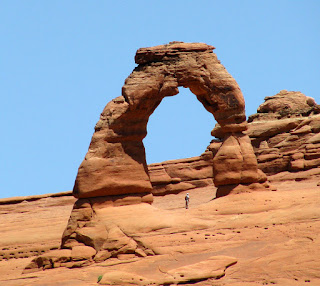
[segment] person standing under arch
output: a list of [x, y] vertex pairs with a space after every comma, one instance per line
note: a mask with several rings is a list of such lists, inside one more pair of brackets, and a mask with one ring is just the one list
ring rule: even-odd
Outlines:
[[185, 197], [185, 208], [188, 209], [189, 207], [189, 199], [190, 201], [189, 193], [187, 193], [187, 195]]

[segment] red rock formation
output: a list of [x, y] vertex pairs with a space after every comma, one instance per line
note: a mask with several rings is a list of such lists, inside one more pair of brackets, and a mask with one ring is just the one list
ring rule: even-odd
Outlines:
[[191, 189], [213, 185], [213, 179], [212, 156], [211, 152], [201, 156], [184, 159], [166, 161], [164, 162], [148, 165], [148, 169], [153, 189], [152, 191], [153, 195], [163, 195], [177, 193]]
[[[306, 96], [300, 92], [290, 92], [283, 90], [274, 96], [266, 97], [264, 102], [258, 109], [258, 113], [249, 116], [248, 131], [245, 131], [249, 136], [254, 147], [254, 151], [258, 159], [258, 167], [263, 171], [258, 174], [261, 182], [265, 181], [264, 173], [268, 174], [271, 181], [278, 180], [301, 180], [306, 179], [319, 173], [320, 159], [320, 106], [316, 104], [314, 99]], [[219, 124], [211, 132], [219, 140], [212, 140], [205, 153], [198, 157], [180, 160], [174, 160], [150, 165], [149, 169], [154, 195], [160, 195], [171, 193], [177, 193], [184, 189], [189, 189], [207, 184], [213, 184], [213, 171], [208, 169], [221, 146], [224, 135]], [[229, 144], [228, 156], [233, 156], [237, 161], [237, 155], [240, 151], [235, 140], [230, 139], [223, 144]], [[225, 178], [230, 182], [234, 179], [231, 170], [238, 165], [236, 164], [225, 169]], [[239, 186], [233, 187], [233, 192], [249, 190]], [[250, 188], [260, 188], [260, 184], [251, 184]], [[242, 144], [242, 148], [251, 148], [250, 144]], [[187, 174], [197, 175], [197, 180]], [[171, 176], [165, 171], [170, 168]], [[266, 187], [269, 183], [263, 183]], [[227, 189], [233, 186], [223, 188]]]
[[[177, 94], [179, 86], [188, 87], [209, 112], [213, 115], [221, 127], [224, 143], [213, 160], [215, 185], [219, 186], [256, 183], [260, 181], [257, 169], [257, 162], [248, 138], [243, 133], [247, 128], [244, 99], [237, 83], [221, 64], [213, 52], [214, 47], [205, 44], [197, 43], [190, 44], [178, 42], [174, 42], [167, 45], [138, 49], [135, 59], [138, 66], [126, 80], [122, 90], [122, 96], [111, 101], [105, 108], [96, 127], [87, 155], [79, 168], [73, 192], [76, 197], [81, 198], [139, 193], [151, 193], [152, 187], [149, 179], [142, 140], [147, 134], [146, 128], [149, 117], [164, 97]], [[230, 155], [228, 151], [231, 145], [237, 149], [237, 154]]]
[[320, 107], [318, 106], [313, 98], [305, 96], [303, 93], [299, 92], [283, 90], [276, 95], [265, 98], [265, 102], [260, 105], [257, 110], [257, 113], [252, 115], [248, 117], [248, 122], [253, 122], [255, 121], [280, 119], [307, 116], [314, 114], [320, 113]]
[[[265, 189], [262, 184], [266, 179], [258, 169], [257, 162], [248, 136], [243, 133], [247, 128], [244, 99], [237, 83], [221, 64], [213, 52], [214, 47], [205, 44], [174, 42], [169, 44], [150, 48], [138, 49], [135, 59], [138, 65], [126, 80], [122, 90], [122, 96], [116, 98], [106, 105], [97, 124], [87, 153], [79, 168], [73, 191], [74, 196], [79, 198], [75, 204], [62, 238], [62, 248], [72, 249], [71, 256], [75, 252], [78, 256], [90, 255], [90, 263], [125, 254], [141, 256], [153, 255], [155, 253], [141, 242], [136, 241], [129, 233], [127, 229], [121, 228], [115, 222], [115, 218], [123, 208], [117, 208], [110, 214], [110, 207], [131, 205], [136, 212], [135, 204], [141, 204], [142, 216], [153, 216], [153, 210], [149, 208], [153, 200], [152, 191], [157, 194], [157, 182], [168, 184], [164, 193], [176, 192], [196, 186], [212, 184], [212, 179], [218, 188], [217, 197], [233, 192], [242, 192], [251, 189]], [[146, 136], [148, 119], [164, 97], [177, 94], [179, 86], [187, 87], [195, 94], [206, 110], [212, 114], [221, 127], [222, 143], [216, 153], [210, 152], [203, 155], [204, 161], [190, 162], [191, 172], [186, 171], [184, 162], [176, 163], [174, 169], [170, 164], [154, 166], [150, 181], [142, 140]], [[50, 267], [49, 261], [60, 266], [61, 257], [55, 252], [55, 258], [42, 257], [33, 262], [30, 267]], [[160, 221], [160, 229], [164, 226]], [[151, 181], [155, 187], [153, 191]]]
[[[250, 137], [258, 163], [259, 168], [268, 175], [282, 174], [277, 176], [282, 179], [285, 174], [282, 172], [287, 172], [287, 177], [297, 179], [296, 176], [290, 176], [289, 172], [306, 171], [320, 166], [320, 139], [319, 135], [320, 129], [320, 106], [316, 104], [314, 99], [306, 96], [300, 92], [282, 90], [274, 96], [266, 97], [264, 103], [259, 106], [256, 114], [250, 116], [248, 120], [248, 129], [246, 133]], [[223, 138], [223, 132], [218, 123], [213, 130], [212, 135], [218, 138]], [[301, 179], [303, 179], [303, 173], [300, 173]], [[304, 176], [311, 176], [307, 172]]]
[[289, 92], [284, 90], [274, 96], [265, 98], [265, 102], [258, 109], [258, 113], [249, 117], [250, 124], [247, 133], [250, 137], [259, 163], [259, 168], [269, 175], [273, 175], [282, 172], [290, 172], [305, 171], [313, 168], [317, 168], [320, 164], [320, 138], [319, 134], [320, 130], [320, 106], [316, 104], [314, 99], [306, 96], [300, 92]]

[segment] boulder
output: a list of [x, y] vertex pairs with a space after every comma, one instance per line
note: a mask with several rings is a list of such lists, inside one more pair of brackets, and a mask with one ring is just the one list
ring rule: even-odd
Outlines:
[[82, 260], [90, 260], [95, 256], [96, 252], [97, 251], [93, 248], [88, 246], [82, 245], [84, 246], [76, 246], [72, 247], [71, 256], [73, 261]]

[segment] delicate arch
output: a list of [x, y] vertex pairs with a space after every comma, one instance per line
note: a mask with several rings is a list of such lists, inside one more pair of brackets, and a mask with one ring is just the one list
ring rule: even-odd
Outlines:
[[[142, 140], [147, 135], [147, 125], [149, 117], [160, 103], [164, 97], [178, 94], [178, 86], [189, 88], [203, 105], [215, 118], [221, 127], [224, 142], [213, 160], [214, 176], [214, 182], [218, 186], [243, 183], [247, 184], [257, 182], [261, 179], [257, 167], [257, 162], [250, 143], [246, 135], [241, 134], [247, 128], [244, 99], [237, 83], [221, 64], [213, 52], [214, 47], [205, 44], [173, 42], [167, 45], [139, 49], [136, 54], [135, 60], [138, 65], [126, 80], [122, 90], [122, 96], [115, 98], [105, 107], [97, 124], [86, 156], [79, 168], [74, 188], [74, 195], [79, 198], [140, 193], [150, 193], [152, 189], [148, 174], [145, 156], [145, 152]], [[231, 143], [237, 147], [229, 154], [225, 152]], [[231, 176], [231, 181], [225, 176], [226, 172]]]

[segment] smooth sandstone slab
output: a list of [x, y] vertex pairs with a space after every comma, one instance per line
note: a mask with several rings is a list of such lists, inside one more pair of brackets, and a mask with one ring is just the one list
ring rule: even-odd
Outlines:
[[217, 279], [222, 278], [225, 274], [225, 270], [229, 267], [237, 263], [237, 259], [232, 257], [224, 256], [213, 256], [197, 263], [189, 264], [178, 268], [174, 268], [167, 271], [162, 269], [163, 274], [161, 278], [155, 279], [149, 279], [143, 276], [139, 275], [135, 273], [131, 273], [123, 271], [110, 271], [105, 273], [102, 278], [99, 282], [99, 284], [104, 285], [163, 285], [180, 284], [184, 284], [188, 282], [192, 283], [212, 278]]

